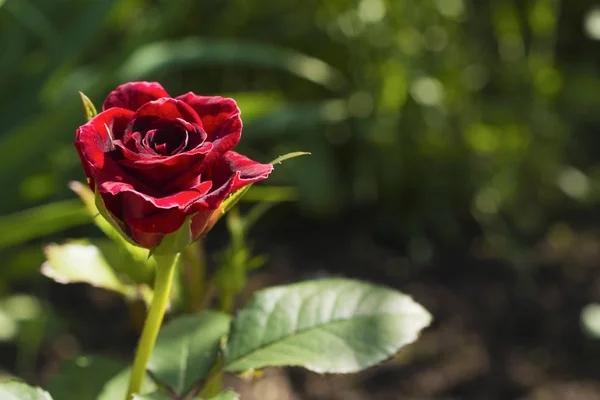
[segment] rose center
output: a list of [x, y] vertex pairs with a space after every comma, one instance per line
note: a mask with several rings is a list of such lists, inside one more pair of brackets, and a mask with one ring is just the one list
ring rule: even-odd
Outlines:
[[147, 147], [153, 150], [160, 155], [167, 156], [177, 154], [186, 148], [188, 140], [188, 133], [185, 128], [179, 125], [174, 125], [147, 131], [144, 140], [146, 143]]

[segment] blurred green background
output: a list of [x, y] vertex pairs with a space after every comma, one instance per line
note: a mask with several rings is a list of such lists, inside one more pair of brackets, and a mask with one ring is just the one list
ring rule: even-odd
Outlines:
[[[299, 201], [276, 208], [252, 240], [272, 256], [263, 273], [274, 282], [325, 273], [343, 274], [387, 283], [408, 291], [432, 311], [438, 321], [414, 352], [398, 363], [349, 381], [332, 379], [329, 392], [312, 377], [295, 372], [285, 378], [298, 398], [331, 399], [348, 389], [361, 398], [387, 399], [396, 394], [469, 398], [509, 398], [522, 395], [548, 399], [566, 388], [599, 397], [600, 348], [595, 338], [600, 332], [600, 234], [597, 208], [600, 201], [600, 50], [600, 4], [590, 0], [277, 0], [0, 0], [0, 260], [0, 341], [0, 363], [5, 370], [39, 381], [61, 347], [55, 341], [73, 340], [83, 312], [69, 311], [69, 299], [53, 303], [53, 293], [60, 290], [38, 273], [44, 244], [69, 238], [99, 235], [67, 182], [84, 179], [72, 142], [77, 127], [85, 122], [77, 90], [85, 92], [98, 107], [115, 86], [126, 81], [159, 80], [172, 96], [188, 92], [232, 96], [241, 107], [244, 128], [240, 151], [264, 162], [288, 151], [309, 150], [313, 156], [292, 161], [278, 169], [269, 183], [295, 185]], [[80, 345], [87, 350], [108, 348], [99, 338]], [[88, 315], [85, 324], [96, 324]]]

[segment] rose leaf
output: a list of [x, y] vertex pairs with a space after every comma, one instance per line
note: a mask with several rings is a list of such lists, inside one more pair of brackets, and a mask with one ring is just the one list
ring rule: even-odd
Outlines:
[[37, 400], [52, 400], [52, 397], [46, 392], [38, 387], [32, 387], [23, 382], [15, 380], [10, 380], [6, 381], [0, 382], [0, 398], [4, 400], [20, 400], [24, 399]]
[[224, 313], [213, 311], [205, 311], [197, 315], [183, 316], [171, 321], [160, 330], [155, 347], [148, 363], [148, 369], [153, 379], [160, 385], [168, 388], [180, 396], [184, 396], [193, 389], [195, 384], [208, 375], [217, 358], [222, 338], [227, 335], [230, 324], [230, 316]]
[[414, 341], [422, 329], [429, 325], [431, 317], [427, 311], [408, 296], [387, 288], [348, 279], [325, 279], [271, 288], [258, 292], [250, 302], [233, 318], [231, 330], [224, 352], [224, 369], [231, 372], [239, 372], [273, 366], [300, 366], [319, 373], [351, 373], [370, 367], [391, 357], [402, 347]]

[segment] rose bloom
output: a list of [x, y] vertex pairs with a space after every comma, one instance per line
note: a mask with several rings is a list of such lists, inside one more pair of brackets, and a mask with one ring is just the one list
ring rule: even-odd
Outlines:
[[274, 166], [258, 163], [232, 150], [240, 140], [242, 125], [239, 109], [234, 100], [215, 96], [201, 96], [190, 92], [172, 99], [160, 84], [152, 82], [132, 82], [121, 85], [108, 95], [99, 114], [77, 130], [75, 144], [91, 189], [99, 194], [110, 216], [133, 241], [144, 248], [152, 248], [158, 245], [165, 234], [174, 232], [181, 228], [188, 216], [192, 216], [189, 226], [192, 239], [196, 239], [206, 230], [209, 217], [228, 195], [244, 186], [267, 178]]

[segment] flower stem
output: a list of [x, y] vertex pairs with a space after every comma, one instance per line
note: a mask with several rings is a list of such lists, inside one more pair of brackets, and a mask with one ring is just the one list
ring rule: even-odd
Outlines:
[[126, 400], [130, 400], [135, 393], [139, 393], [146, 371], [146, 366], [151, 355], [164, 316], [170, 293], [176, 264], [179, 257], [179, 252], [178, 254], [161, 256], [155, 254], [156, 266], [154, 293], [150, 307], [142, 332], [136, 353], [127, 395]]
[[197, 245], [193, 246], [188, 246], [185, 251], [186, 260], [189, 262], [189, 283], [188, 287], [189, 291], [189, 311], [192, 313], [199, 313], [203, 308], [206, 295], [206, 287], [205, 277], [206, 273], [205, 258], [203, 248], [204, 244], [200, 239]]

